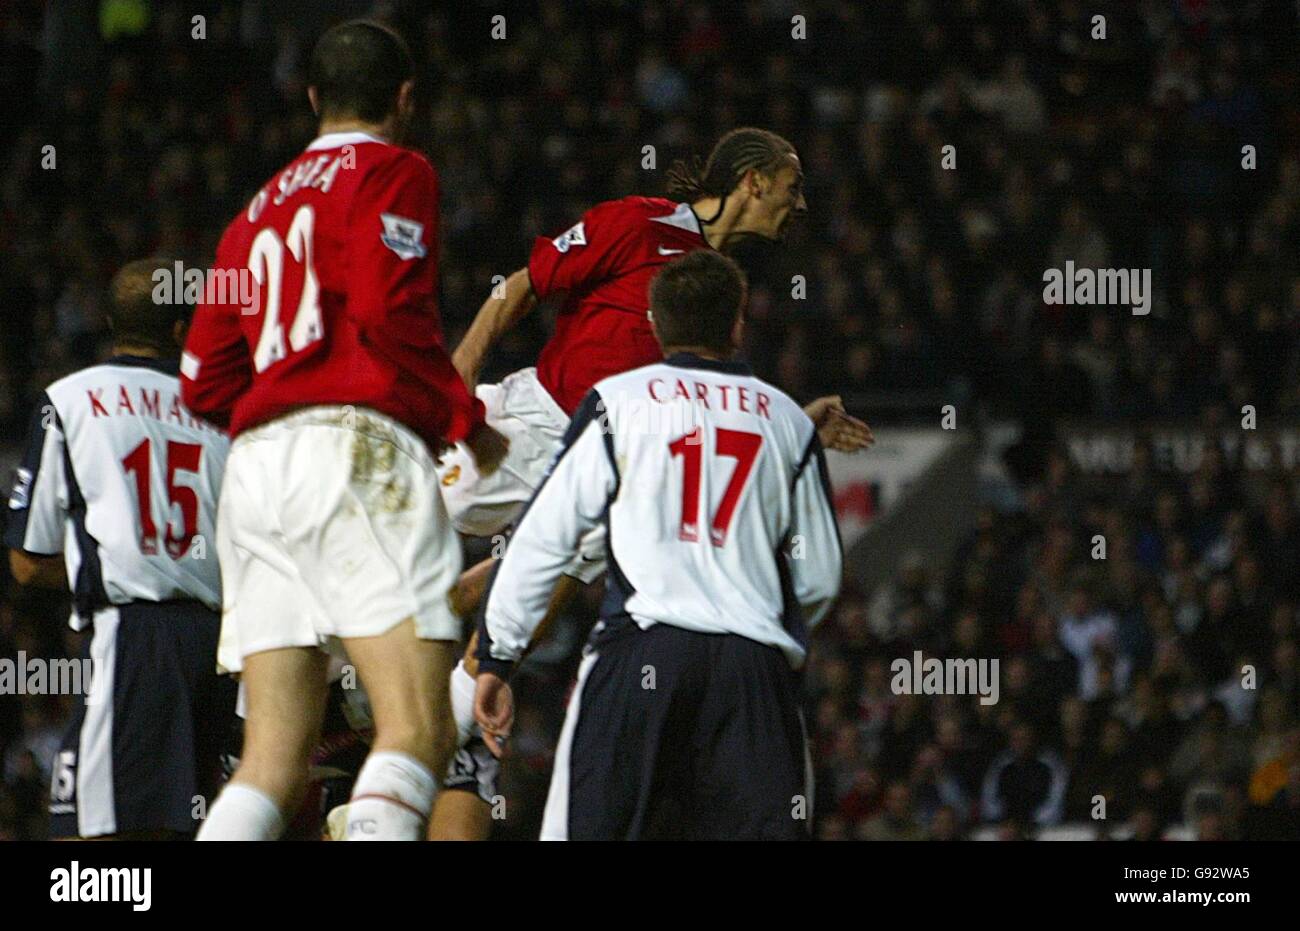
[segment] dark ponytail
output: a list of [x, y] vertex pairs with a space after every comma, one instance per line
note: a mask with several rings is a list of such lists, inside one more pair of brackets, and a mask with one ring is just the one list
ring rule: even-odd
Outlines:
[[776, 133], [754, 127], [742, 127], [730, 131], [720, 138], [702, 165], [696, 156], [689, 163], [678, 159], [667, 172], [669, 195], [687, 202], [707, 197], [725, 198], [737, 186], [748, 171], [753, 170], [769, 176], [783, 165], [788, 156], [795, 153], [793, 145]]

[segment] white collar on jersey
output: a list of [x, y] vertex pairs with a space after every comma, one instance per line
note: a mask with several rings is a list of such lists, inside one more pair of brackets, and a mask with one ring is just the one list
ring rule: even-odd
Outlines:
[[690, 204], [680, 202], [672, 214], [660, 217], [650, 217], [652, 221], [680, 228], [699, 235], [703, 235], [698, 218]]
[[306, 151], [313, 151], [338, 148], [344, 145], [372, 142], [383, 143], [383, 139], [368, 133], [359, 131], [328, 133], [320, 136], [307, 146]]

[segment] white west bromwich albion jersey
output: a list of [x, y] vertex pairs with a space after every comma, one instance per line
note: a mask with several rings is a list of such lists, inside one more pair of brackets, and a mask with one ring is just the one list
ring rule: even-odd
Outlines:
[[518, 524], [491, 587], [485, 617], [488, 646], [479, 648], [487, 668], [517, 660], [548, 605], [554, 583], [571, 558], [584, 531], [607, 522], [609, 570], [602, 625], [636, 622], [642, 629], [660, 623], [700, 632], [737, 634], [782, 649], [796, 669], [805, 659], [807, 630], [821, 619], [840, 587], [842, 552], [823, 459], [813, 423], [789, 396], [751, 375], [746, 365], [682, 355], [600, 381], [574, 416], [564, 446]]
[[221, 591], [214, 532], [217, 500], [229, 443], [225, 435], [196, 419], [182, 406], [175, 362], [121, 355], [61, 379], [49, 387], [35, 415], [27, 450], [17, 474], [6, 517], [5, 543], [36, 555], [65, 555], [74, 604], [73, 627], [87, 626], [95, 609], [137, 601], [195, 600], [219, 611]]

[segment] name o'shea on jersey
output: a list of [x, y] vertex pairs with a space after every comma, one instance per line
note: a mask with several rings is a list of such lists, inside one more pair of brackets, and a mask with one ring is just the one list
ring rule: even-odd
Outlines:
[[269, 201], [279, 206], [304, 189], [316, 189], [323, 193], [329, 193], [340, 171], [356, 167], [356, 145], [346, 143], [338, 151], [311, 158], [304, 158], [284, 169], [276, 180], [276, 193], [272, 202], [270, 189], [263, 187], [250, 202], [247, 209], [248, 223], [256, 223]]

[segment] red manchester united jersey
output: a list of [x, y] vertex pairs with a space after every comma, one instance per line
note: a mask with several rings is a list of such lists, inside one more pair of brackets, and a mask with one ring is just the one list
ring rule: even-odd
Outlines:
[[647, 317], [650, 282], [661, 266], [686, 253], [708, 247], [692, 207], [661, 198], [634, 196], [600, 204], [587, 211], [576, 225], [555, 239], [537, 238], [527, 267], [533, 290], [540, 299], [565, 294], [556, 322], [555, 332], [540, 354], [537, 367], [539, 381], [570, 416], [593, 385], [606, 377], [663, 360]]
[[182, 356], [182, 399], [195, 414], [237, 433], [292, 409], [325, 403], [373, 408], [409, 426], [436, 450], [441, 441], [461, 440], [482, 417], [482, 404], [472, 399], [445, 352], [435, 300], [437, 240], [437, 183], [434, 169], [423, 156], [360, 132], [323, 135], [263, 187], [224, 233]]

